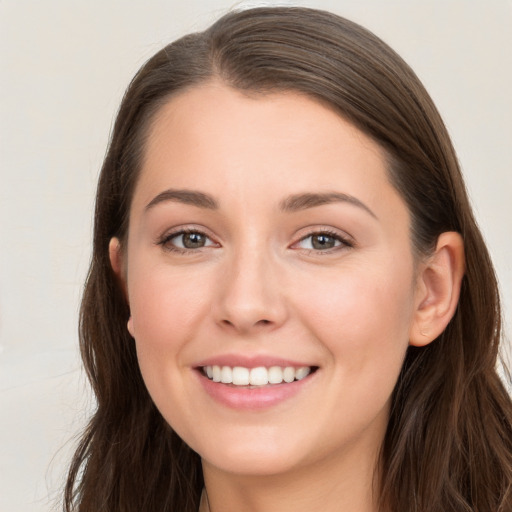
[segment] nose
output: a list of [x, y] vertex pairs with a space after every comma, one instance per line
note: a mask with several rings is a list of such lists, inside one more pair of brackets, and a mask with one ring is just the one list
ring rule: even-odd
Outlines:
[[287, 309], [277, 266], [269, 255], [260, 252], [247, 250], [242, 254], [235, 255], [230, 261], [225, 261], [225, 269], [220, 278], [220, 284], [215, 305], [214, 305], [216, 321], [223, 328], [241, 334], [248, 335], [262, 331], [272, 330], [280, 327], [287, 319]]

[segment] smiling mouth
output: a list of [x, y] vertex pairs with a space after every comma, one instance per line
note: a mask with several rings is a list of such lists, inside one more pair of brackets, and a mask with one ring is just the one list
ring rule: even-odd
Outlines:
[[319, 367], [311, 366], [293, 367], [289, 366], [285, 367], [278, 366], [266, 367], [261, 366], [259, 367], [250, 368], [239, 366], [234, 367], [213, 365], [201, 367], [200, 370], [204, 376], [213, 382], [229, 385], [235, 387], [247, 387], [254, 388], [272, 385], [277, 385], [291, 383], [295, 381], [300, 381], [316, 371]]

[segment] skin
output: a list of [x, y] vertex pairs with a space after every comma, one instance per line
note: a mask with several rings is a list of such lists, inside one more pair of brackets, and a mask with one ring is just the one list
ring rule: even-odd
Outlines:
[[[157, 114], [149, 134], [143, 166], [132, 200], [126, 246], [113, 239], [109, 250], [113, 268], [124, 283], [131, 312], [128, 328], [135, 340], [140, 367], [149, 392], [165, 419], [201, 457], [211, 511], [296, 511], [318, 509], [368, 512], [377, 510], [372, 490], [378, 478], [378, 453], [388, 421], [390, 398], [409, 344], [424, 345], [432, 341], [444, 328], [454, 312], [463, 271], [463, 244], [455, 233], [443, 233], [434, 254], [417, 262], [413, 256], [410, 239], [410, 216], [403, 200], [388, 180], [383, 151], [378, 145], [330, 109], [297, 92], [247, 96], [215, 80], [174, 96]], [[319, 368], [295, 396], [262, 410], [240, 410], [222, 405], [204, 391], [196, 367], [201, 360], [227, 353], [290, 358]], [[282, 204], [297, 194], [334, 192], [356, 199], [285, 210]], [[200, 192], [214, 198], [216, 210], [170, 197], [154, 199], [168, 189]], [[178, 250], [184, 240], [179, 231], [184, 228], [205, 234], [204, 247]], [[327, 232], [328, 250], [314, 249], [312, 235]]]

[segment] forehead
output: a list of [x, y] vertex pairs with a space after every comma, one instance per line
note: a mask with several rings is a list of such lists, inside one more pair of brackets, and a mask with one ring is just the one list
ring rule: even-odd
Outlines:
[[366, 202], [373, 202], [385, 193], [396, 193], [388, 180], [385, 154], [379, 145], [330, 108], [306, 95], [292, 91], [249, 95], [214, 81], [183, 91], [169, 100], [157, 113], [149, 130], [141, 174], [134, 199], [148, 202], [165, 187], [190, 189], [205, 188], [215, 195], [248, 200], [255, 194], [267, 199], [285, 194], [343, 189], [338, 191], [361, 197]]

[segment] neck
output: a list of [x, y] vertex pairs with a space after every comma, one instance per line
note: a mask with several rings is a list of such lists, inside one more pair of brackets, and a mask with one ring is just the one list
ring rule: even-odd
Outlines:
[[252, 475], [233, 475], [210, 465], [203, 460], [203, 468], [206, 490], [200, 512], [238, 512], [242, 510], [249, 512], [309, 512], [313, 510], [321, 510], [325, 512], [337, 512], [344, 510], [355, 512], [378, 512], [376, 503], [378, 476], [375, 471], [378, 459], [378, 450], [372, 449], [363, 457], [360, 448], [340, 454], [332, 454], [323, 460], [284, 474]]

